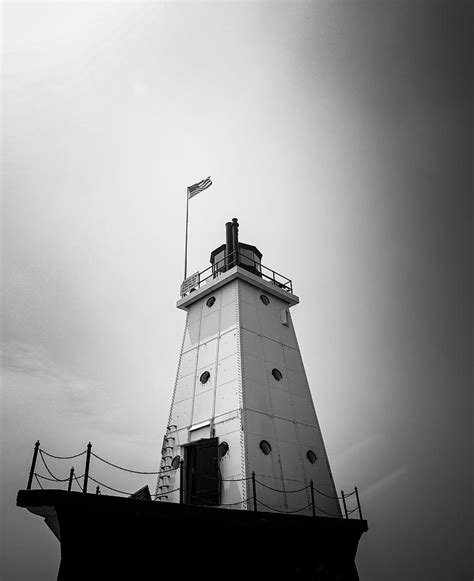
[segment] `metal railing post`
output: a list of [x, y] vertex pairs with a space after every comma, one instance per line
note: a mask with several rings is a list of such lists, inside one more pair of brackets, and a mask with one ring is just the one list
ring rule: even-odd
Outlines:
[[89, 442], [87, 446], [86, 461], [85, 471], [84, 476], [83, 493], [85, 494], [87, 493], [87, 489], [89, 473], [91, 450], [92, 446], [90, 442]]
[[100, 495], [101, 494], [99, 485], [97, 485], [96, 488], [96, 495]]
[[68, 484], [68, 491], [71, 491], [72, 487], [72, 485], [74, 474], [74, 467], [71, 467], [70, 472], [70, 474]]
[[316, 510], [314, 496], [314, 487], [312, 479], [310, 482], [311, 497], [312, 509], [312, 516], [315, 517], [316, 515]]
[[316, 516], [316, 505], [314, 502], [314, 487], [312, 479], [311, 482], [309, 484], [311, 488], [311, 507], [313, 510], [313, 516]]
[[35, 444], [33, 456], [29, 475], [27, 487], [27, 490], [31, 490], [32, 482], [34, 474], [35, 467], [40, 444], [39, 439]]
[[184, 493], [183, 495], [184, 489], [184, 484], [183, 480], [184, 474], [184, 462], [182, 459], [180, 462], [180, 474], [179, 495], [179, 503], [182, 504], [184, 503]]
[[348, 518], [348, 514], [346, 502], [344, 493], [341, 489], [341, 492], [343, 503], [345, 514], [346, 519]]
[[256, 488], [256, 484], [255, 473], [253, 470], [252, 475], [252, 479], [253, 495], [253, 499], [254, 511], [257, 512], [257, 505]]
[[361, 521], [363, 518], [363, 516], [362, 515], [360, 501], [358, 491], [358, 489], [355, 485], [355, 491], [358, 507], [359, 514]]

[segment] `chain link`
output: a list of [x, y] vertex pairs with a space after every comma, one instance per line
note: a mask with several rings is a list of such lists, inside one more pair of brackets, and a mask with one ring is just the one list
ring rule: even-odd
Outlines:
[[46, 469], [53, 479], [57, 482], [65, 482], [69, 480], [69, 477], [62, 479], [56, 477], [51, 471], [46, 463], [46, 462], [43, 456], [43, 451], [41, 450], [39, 450], [40, 454], [40, 456]]
[[280, 510], [273, 507], [271, 507], [262, 502], [257, 499], [257, 503], [258, 503], [273, 511], [284, 514], [292, 514], [296, 513], [301, 512], [312, 506], [312, 502], [303, 507], [299, 509], [290, 511], [286, 510]]
[[157, 471], [152, 472], [142, 471], [138, 471], [122, 467], [118, 465], [112, 463], [104, 459], [97, 455], [93, 452], [90, 454], [99, 460], [113, 467], [126, 472], [131, 473], [145, 475], [157, 475], [161, 472]]
[[59, 456], [53, 455], [45, 451], [40, 449], [40, 453], [41, 452], [47, 456], [55, 459], [59, 459], [63, 460], [72, 459], [79, 457], [87, 453], [84, 451], [75, 455], [71, 456]]

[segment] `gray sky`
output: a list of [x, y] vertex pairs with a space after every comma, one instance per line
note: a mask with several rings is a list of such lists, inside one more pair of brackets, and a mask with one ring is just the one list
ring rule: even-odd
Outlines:
[[[471, 579], [472, 435], [471, 388], [472, 325], [471, 239], [472, 217], [472, 4], [457, 2], [334, 2], [144, 3], [3, 3], [2, 96], [3, 291], [2, 494], [2, 581], [52, 580], [57, 572], [60, 545], [39, 518], [15, 507], [16, 490], [25, 488], [33, 444], [39, 438], [44, 449], [62, 455], [82, 450], [90, 439], [97, 454], [140, 470], [156, 470], [168, 414], [185, 318], [175, 307], [183, 272], [185, 187], [211, 174], [214, 185], [190, 202], [189, 272], [208, 267], [209, 252], [224, 241], [224, 222], [238, 216], [242, 241], [259, 246], [265, 264], [291, 278], [301, 301], [292, 314], [338, 490], [359, 486], [369, 531], [361, 540], [357, 561], [362, 581]], [[146, 481], [91, 466], [96, 478], [124, 490], [135, 490]], [[71, 464], [52, 464], [59, 476], [67, 475]]]

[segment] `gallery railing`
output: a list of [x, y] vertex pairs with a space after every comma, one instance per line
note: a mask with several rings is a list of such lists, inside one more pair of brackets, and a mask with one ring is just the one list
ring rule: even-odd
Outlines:
[[263, 265], [257, 260], [241, 252], [233, 251], [216, 262], [201, 272], [196, 272], [185, 280], [181, 286], [181, 297], [185, 296], [191, 292], [195, 291], [209, 281], [218, 277], [235, 266], [238, 266], [273, 284], [282, 290], [293, 293], [292, 280]]

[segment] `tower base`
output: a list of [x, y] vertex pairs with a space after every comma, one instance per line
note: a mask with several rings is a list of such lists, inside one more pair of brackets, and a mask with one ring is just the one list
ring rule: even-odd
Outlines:
[[355, 558], [360, 536], [368, 529], [366, 521], [324, 517], [314, 517], [186, 505], [55, 490], [20, 490], [17, 497], [17, 505], [43, 517], [61, 542], [61, 558], [57, 581], [76, 581], [87, 579], [178, 579], [202, 577], [229, 579], [248, 579], [342, 581], [358, 581]]

